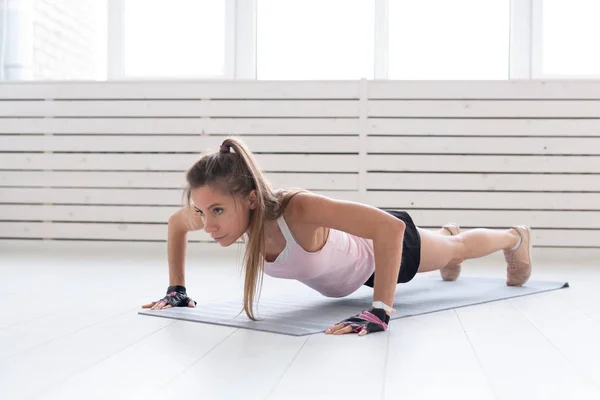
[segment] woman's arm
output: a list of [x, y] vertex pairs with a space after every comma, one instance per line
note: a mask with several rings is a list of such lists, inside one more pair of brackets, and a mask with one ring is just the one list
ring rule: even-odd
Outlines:
[[144, 308], [149, 308], [152, 310], [159, 310], [176, 306], [181, 307], [185, 306], [194, 307], [197, 303], [187, 296], [185, 285], [185, 261], [187, 241], [187, 232], [204, 228], [200, 216], [196, 215], [189, 207], [184, 207], [176, 212], [169, 218], [168, 225], [168, 240], [167, 244], [168, 250], [169, 278], [169, 284], [166, 295], [161, 299], [142, 306]]
[[353, 202], [336, 200], [311, 193], [299, 193], [293, 197], [290, 203], [292, 216], [296, 221], [317, 226], [324, 226], [343, 231], [361, 237], [373, 240], [375, 263], [374, 301], [381, 301], [390, 306], [393, 304], [402, 255], [402, 245], [405, 228], [404, 222], [381, 210], [371, 206]]
[[201, 217], [187, 206], [182, 208], [172, 215], [168, 222], [168, 253], [169, 275], [169, 286], [185, 286], [185, 261], [187, 242], [187, 232], [199, 230], [203, 228], [203, 223]]

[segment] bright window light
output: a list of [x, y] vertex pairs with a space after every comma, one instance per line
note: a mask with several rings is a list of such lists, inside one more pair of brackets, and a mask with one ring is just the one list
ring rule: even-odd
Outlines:
[[374, 77], [374, 4], [372, 0], [304, 0], [300, 1], [278, 0], [257, 0], [257, 78], [264, 80], [357, 79]]
[[389, 0], [389, 66], [388, 75], [389, 79], [410, 80], [500, 80], [509, 79], [509, 52], [510, 0], [418, 0]]
[[600, 13], [600, 0], [554, 0], [543, 2], [542, 27], [542, 75], [571, 76], [600, 76], [600, 54], [597, 49], [600, 27], [598, 20]]
[[192, 77], [223, 77], [225, 72], [225, 0], [125, 0], [124, 27], [124, 68], [126, 77], [167, 77]]

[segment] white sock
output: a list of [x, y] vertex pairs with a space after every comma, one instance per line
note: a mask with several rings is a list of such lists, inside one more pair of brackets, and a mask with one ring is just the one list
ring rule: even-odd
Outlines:
[[519, 239], [517, 243], [514, 247], [510, 249], [512, 251], [518, 249], [521, 244], [522, 240], [522, 238], [520, 234], [519, 235]]

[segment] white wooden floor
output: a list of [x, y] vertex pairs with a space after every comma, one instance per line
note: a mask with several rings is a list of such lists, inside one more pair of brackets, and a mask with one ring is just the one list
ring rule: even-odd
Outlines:
[[[600, 399], [600, 252], [536, 250], [535, 279], [568, 280], [572, 287], [568, 289], [393, 321], [389, 331], [360, 338], [354, 335], [294, 337], [212, 325], [141, 316], [137, 312], [141, 304], [162, 296], [168, 282], [164, 245], [132, 244], [82, 244], [43, 242], [0, 242], [0, 380], [0, 399], [248, 399], [545, 399]], [[201, 305], [215, 300], [241, 297], [241, 281], [235, 263], [236, 257], [225, 250], [215, 253], [200, 246], [191, 246], [187, 280], [188, 291]], [[505, 277], [505, 267], [500, 254], [465, 265], [464, 275]], [[296, 288], [297, 282], [266, 279], [264, 294]]]

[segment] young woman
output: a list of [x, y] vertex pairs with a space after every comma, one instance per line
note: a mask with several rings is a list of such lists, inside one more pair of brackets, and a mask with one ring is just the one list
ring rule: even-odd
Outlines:
[[262, 281], [263, 273], [278, 278], [296, 279], [328, 297], [341, 297], [349, 295], [364, 285], [374, 288], [372, 308], [331, 326], [325, 333], [342, 334], [353, 332], [363, 335], [387, 329], [397, 284], [409, 282], [417, 273], [439, 270], [443, 280], [457, 280], [463, 260], [478, 258], [503, 249], [508, 264], [506, 285], [523, 285], [531, 275], [531, 232], [527, 226], [514, 226], [507, 230], [474, 229], [461, 233], [457, 224], [447, 224], [438, 232], [417, 228], [408, 213], [401, 211], [388, 211], [354, 202], [336, 200], [299, 189], [273, 190], [258, 167], [253, 155], [239, 138], [227, 138], [216, 152], [203, 155], [187, 172], [187, 205], [169, 218], [168, 231], [168, 250], [170, 285], [164, 298], [142, 307], [156, 310], [180, 306], [194, 307], [197, 303], [187, 296], [184, 277], [184, 262], [187, 232], [203, 229], [224, 248], [243, 238], [246, 245], [245, 260], [244, 311], [254, 321], [253, 305], [258, 283]]

